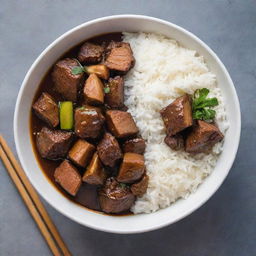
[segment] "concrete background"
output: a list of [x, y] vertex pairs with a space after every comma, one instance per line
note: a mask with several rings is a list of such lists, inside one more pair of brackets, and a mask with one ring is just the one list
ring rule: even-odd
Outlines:
[[[120, 1], [108, 0], [100, 1], [32, 0], [28, 1], [0, 0], [0, 126], [1, 132], [7, 140], [11, 147], [15, 150], [13, 135], [13, 117], [15, 102], [21, 83], [28, 69], [35, 59], [46, 46], [63, 33], [77, 25], [89, 20], [106, 15], [129, 13], [155, 16], [175, 23], [196, 34], [214, 50], [227, 67], [235, 84], [241, 102], [242, 118], [242, 131], [241, 142], [238, 154], [230, 174], [220, 189], [204, 206], [188, 217], [175, 224], [159, 230], [143, 234], [131, 235], [119, 235], [100, 232], [81, 226], [63, 216], [45, 203], [47, 209], [74, 255], [147, 255], [206, 256], [233, 256], [256, 255], [256, 166], [255, 153], [256, 103], [256, 1], [208, 0], [190, 0], [184, 1], [180, 0], [166, 1], [168, 0]], [[0, 161], [0, 255], [52, 255]]]

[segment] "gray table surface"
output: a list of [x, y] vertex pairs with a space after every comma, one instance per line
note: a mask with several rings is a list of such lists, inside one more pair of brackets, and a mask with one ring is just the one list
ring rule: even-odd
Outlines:
[[[199, 256], [203, 255], [222, 256], [230, 255], [235, 256], [256, 255], [256, 159], [255, 155], [256, 101], [256, 1], [239, 0], [235, 1], [229, 0], [217, 1], [207, 0], [197, 1], [193, 0], [181, 1], [154, 0], [142, 1], [116, 1], [112, 0], [96, 1], [81, 1], [51, 0], [28, 1], [0, 0], [0, 130], [11, 146], [15, 150], [13, 135], [13, 115], [16, 98], [22, 81], [26, 72], [34, 60], [46, 46], [63, 33], [75, 26], [89, 20], [103, 16], [127, 13], [151, 15], [173, 22], [196, 34], [214, 50], [229, 70], [237, 90], [241, 104], [242, 118], [242, 132], [240, 146], [237, 157], [230, 173], [224, 183], [215, 195], [201, 208], [186, 218], [177, 223], [157, 231], [142, 234], [130, 235], [119, 235], [100, 232], [82, 226], [70, 220], [59, 213], [45, 203], [47, 209], [74, 255], [154, 255]], [[0, 255], [51, 255], [48, 248], [3, 166], [0, 161]]]

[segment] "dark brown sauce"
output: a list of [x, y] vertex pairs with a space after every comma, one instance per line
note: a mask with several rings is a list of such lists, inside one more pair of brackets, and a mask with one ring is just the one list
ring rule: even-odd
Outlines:
[[[62, 160], [57, 160], [55, 161], [44, 159], [40, 156], [36, 146], [36, 133], [40, 131], [46, 124], [41, 120], [31, 111], [30, 120], [30, 132], [32, 145], [34, 153], [41, 169], [48, 179], [53, 186], [67, 198], [81, 206], [85, 207], [89, 210], [95, 211], [98, 213], [105, 214], [100, 211], [100, 207], [97, 198], [97, 191], [98, 187], [84, 183], [83, 184], [74, 198], [70, 195], [57, 184], [54, 180], [54, 173], [55, 169], [59, 166]], [[80, 47], [85, 41], [89, 41], [94, 43], [101, 44], [104, 42], [110, 42], [111, 40], [118, 41], [122, 41], [122, 33], [118, 32], [119, 33], [112, 33], [100, 35], [86, 40], [75, 46], [70, 49], [59, 58], [56, 62], [60, 59], [67, 58], [76, 58]], [[54, 97], [56, 101], [61, 101], [62, 99], [58, 93], [53, 90], [53, 82], [51, 78], [52, 66], [47, 72], [40, 83], [34, 97], [32, 104], [38, 99], [42, 92], [47, 92]], [[131, 212], [115, 215], [113, 216], [123, 216], [130, 214], [132, 213]], [[84, 169], [80, 168], [79, 170], [82, 176]]]

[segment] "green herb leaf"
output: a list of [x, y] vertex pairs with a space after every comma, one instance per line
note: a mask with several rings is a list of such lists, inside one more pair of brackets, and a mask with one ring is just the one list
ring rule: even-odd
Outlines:
[[209, 91], [207, 88], [203, 88], [203, 89], [196, 90], [194, 94], [192, 106], [193, 112], [193, 119], [207, 120], [211, 120], [215, 118], [216, 112], [215, 110], [209, 109], [211, 108], [218, 105], [219, 104], [217, 98], [207, 98]]
[[208, 107], [213, 107], [218, 105], [218, 101], [217, 98], [209, 98], [207, 99], [206, 99], [200, 103], [194, 106], [194, 109], [198, 109]]
[[105, 87], [104, 90], [104, 91], [107, 95], [110, 91], [110, 88], [109, 87]]
[[194, 95], [193, 106], [196, 106], [203, 102], [206, 98], [209, 93], [209, 90], [206, 88], [202, 88], [204, 89], [199, 89], [195, 91]]
[[85, 71], [84, 67], [78, 66], [74, 66], [76, 67], [73, 67], [71, 71], [73, 75], [81, 74], [81, 73], [85, 72]]
[[121, 183], [119, 184], [121, 188], [126, 188], [128, 186], [126, 185], [127, 184]]
[[205, 88], [201, 88], [203, 89], [198, 89], [199, 94], [199, 97], [203, 98], [202, 97], [205, 99], [209, 93], [209, 89]]
[[216, 115], [216, 111], [211, 109], [204, 109], [205, 117], [204, 115], [204, 120], [210, 120], [214, 119], [215, 115]]
[[201, 110], [195, 110], [197, 111], [193, 111], [193, 119], [200, 120], [202, 120], [204, 115], [203, 111]]

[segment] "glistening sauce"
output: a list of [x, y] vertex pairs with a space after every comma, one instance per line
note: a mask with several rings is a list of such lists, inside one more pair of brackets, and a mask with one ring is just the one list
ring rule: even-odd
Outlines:
[[[44, 159], [40, 156], [36, 146], [36, 133], [40, 131], [46, 124], [41, 120], [31, 111], [30, 120], [30, 130], [31, 140], [34, 152], [37, 160], [41, 169], [46, 176], [53, 185], [56, 188], [67, 198], [76, 203], [85, 207], [90, 210], [100, 211], [99, 204], [97, 198], [97, 186], [87, 184], [83, 182], [83, 184], [75, 197], [73, 197], [60, 187], [54, 180], [54, 171], [57, 166], [59, 166], [62, 160], [57, 160], [55, 161]], [[42, 92], [47, 92], [54, 97], [56, 101], [61, 101], [60, 95], [53, 90], [53, 82], [51, 78], [52, 66], [47, 72], [40, 83], [33, 100], [33, 103], [38, 99]], [[112, 40], [117, 41], [121, 41], [122, 33], [111, 33], [98, 36], [85, 41], [89, 41], [93, 43], [101, 44], [104, 42], [109, 42]], [[78, 53], [79, 49], [84, 42], [83, 42], [78, 45], [72, 48], [62, 55], [59, 59], [68, 58], [76, 58]], [[78, 168], [78, 169], [82, 176], [86, 168]]]

